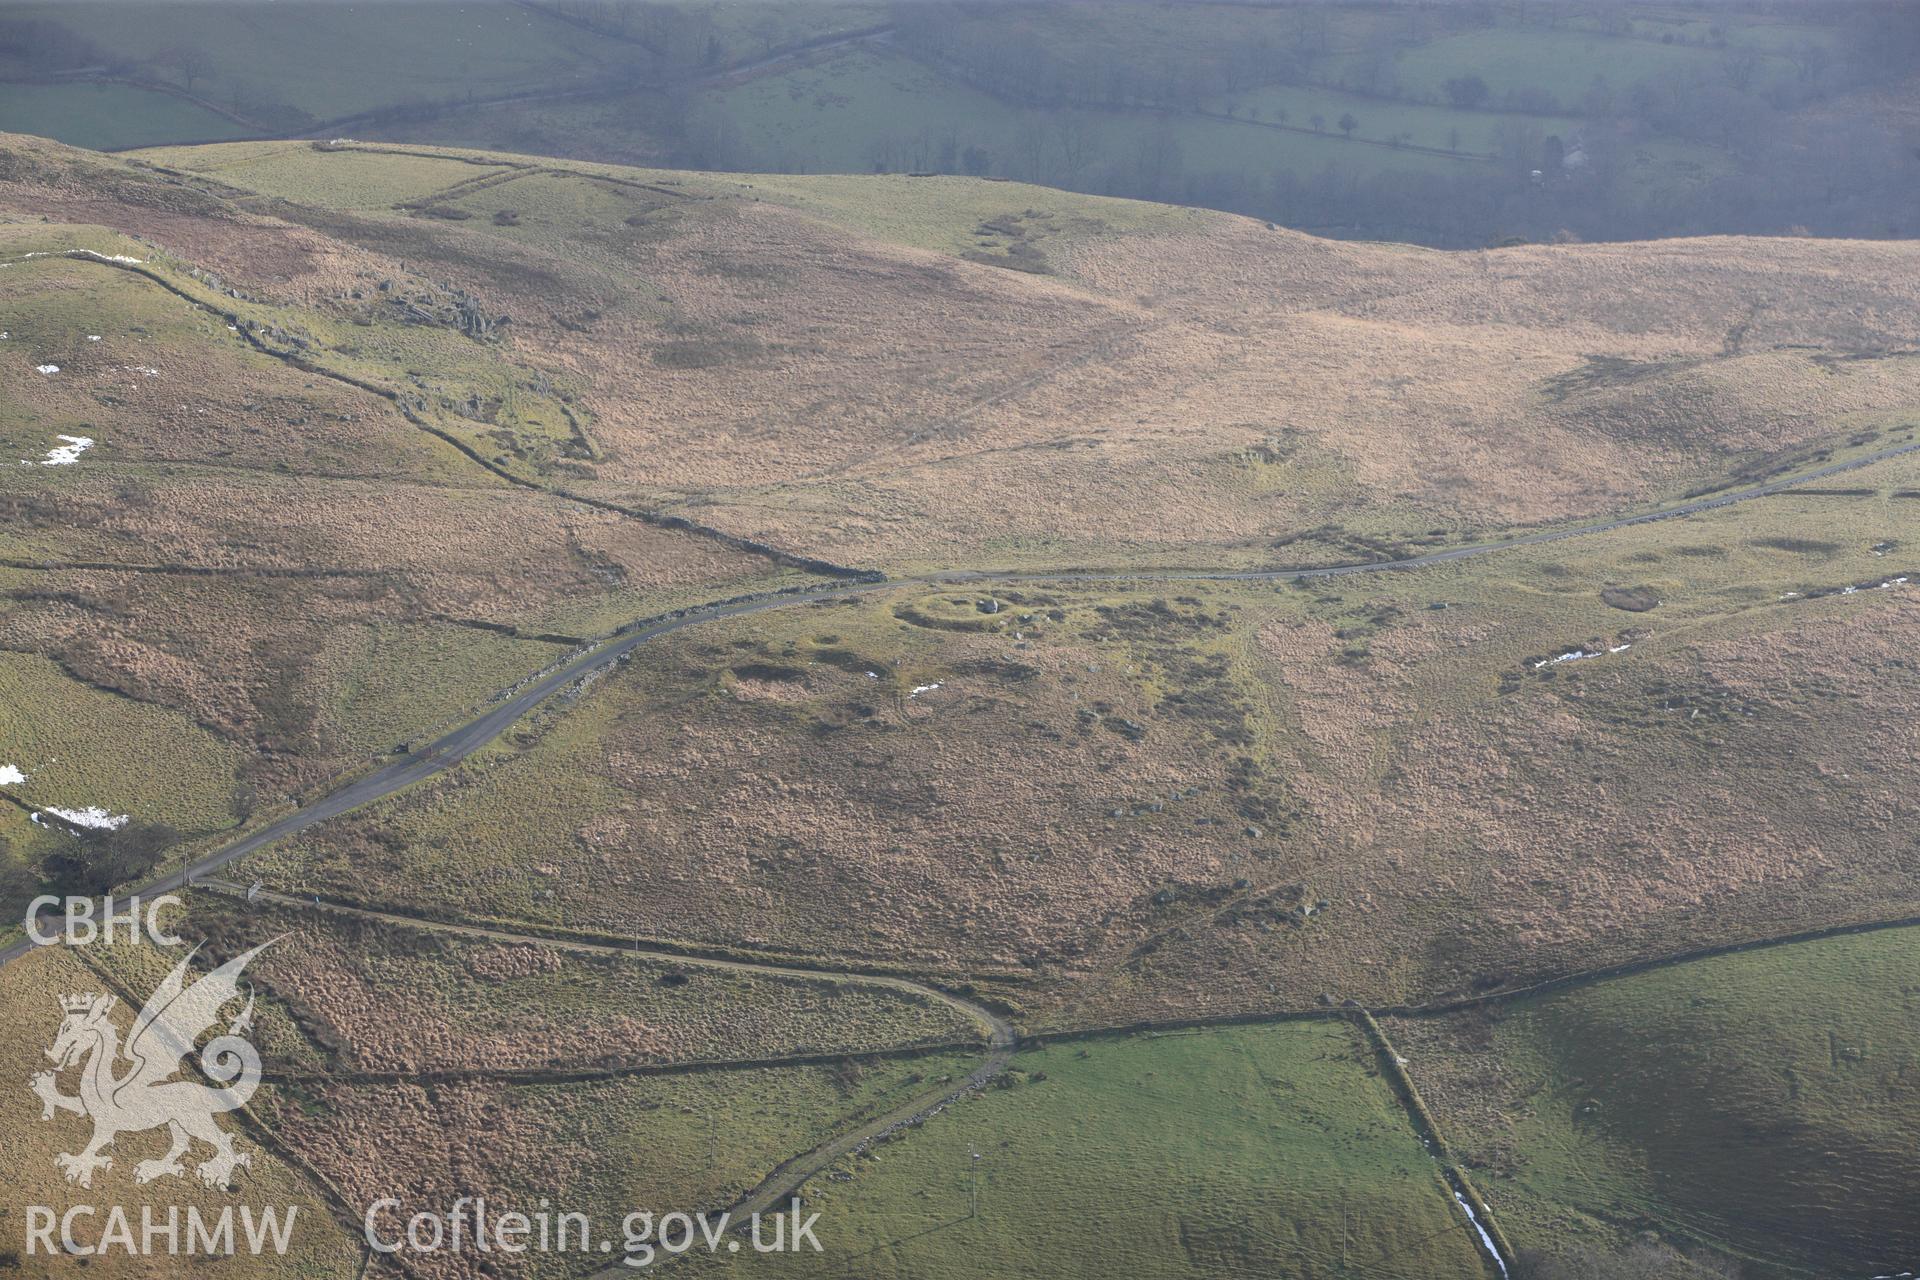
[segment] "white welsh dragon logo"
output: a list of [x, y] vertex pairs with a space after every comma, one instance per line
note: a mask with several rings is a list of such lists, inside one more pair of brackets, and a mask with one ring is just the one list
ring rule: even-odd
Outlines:
[[[199, 1179], [210, 1187], [227, 1187], [236, 1168], [250, 1165], [250, 1156], [234, 1151], [233, 1139], [216, 1125], [215, 1116], [242, 1107], [257, 1089], [261, 1071], [259, 1055], [243, 1035], [251, 1029], [253, 996], [223, 1034], [211, 1039], [200, 1052], [200, 1069], [221, 1088], [174, 1078], [199, 1037], [216, 1024], [221, 1008], [240, 996], [239, 974], [270, 942], [242, 954], [189, 985], [185, 979], [193, 954], [182, 960], [149, 999], [134, 1022], [124, 1049], [109, 1014], [116, 1002], [112, 995], [71, 995], [60, 997], [65, 1016], [47, 1056], [56, 1069], [36, 1074], [29, 1083], [43, 1103], [42, 1121], [61, 1111], [92, 1117], [95, 1127], [91, 1141], [80, 1153], [54, 1156], [69, 1181], [88, 1187], [96, 1170], [111, 1168], [112, 1158], [101, 1154], [119, 1135], [166, 1126], [172, 1143], [163, 1159], [141, 1161], [134, 1170], [139, 1183], [185, 1173], [180, 1159], [196, 1139], [213, 1148], [213, 1156], [195, 1167]], [[80, 1066], [78, 1097], [58, 1092], [57, 1073]]]

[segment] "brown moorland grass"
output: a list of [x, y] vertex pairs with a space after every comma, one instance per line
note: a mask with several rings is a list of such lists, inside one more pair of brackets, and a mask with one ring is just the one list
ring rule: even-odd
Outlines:
[[[1442, 998], [1702, 944], [1884, 916], [1914, 905], [1899, 833], [1910, 766], [1898, 710], [1917, 693], [1907, 659], [1915, 589], [1897, 556], [1913, 516], [1887, 493], [1913, 471], [1896, 462], [1860, 473], [1874, 497], [1786, 497], [1416, 574], [1271, 586], [922, 588], [710, 626], [638, 651], [625, 668], [454, 774], [252, 860], [270, 884], [444, 911], [926, 968], [955, 975], [1026, 972], [1033, 981], [1017, 999], [1044, 1026], [1311, 1005], [1321, 993], [1384, 1004]], [[1658, 593], [1653, 610], [1624, 613], [1602, 596], [1608, 584], [1631, 580]]]
[[[5, 674], [35, 726], [32, 803], [131, 802], [49, 762], [101, 734], [101, 707], [135, 699], [141, 750], [183, 772], [177, 816], [211, 825], [433, 729], [582, 636], [639, 613], [781, 581], [764, 563], [564, 495], [672, 510], [798, 551], [895, 570], [945, 564], [1264, 564], [1379, 557], [1637, 505], [1911, 441], [1919, 371], [1911, 246], [1729, 240], [1448, 254], [1317, 241], [1237, 219], [950, 179], [735, 178], [574, 166], [559, 172], [306, 147], [156, 154], [173, 174], [6, 138], [0, 148], [7, 255], [81, 247], [148, 258], [164, 279], [237, 323], [101, 264], [42, 259], [0, 267], [0, 293], [24, 318], [0, 351], [0, 440], [27, 459], [64, 431], [96, 440], [73, 467], [1, 466]], [[1320, 581], [915, 586], [678, 632], [535, 715], [459, 769], [250, 859], [242, 878], [402, 908], [920, 971], [1006, 997], [1030, 1030], [1459, 996], [1698, 946], [1913, 912], [1913, 662], [1919, 472], [1903, 458], [1778, 498], [1412, 573]], [[566, 1168], [596, 1205], [719, 1198], [916, 1072], [897, 1062], [861, 1077], [814, 1067], [732, 1083], [288, 1085], [272, 1111], [283, 1132], [358, 1194], [529, 1193], [526, 1169]], [[372, 1071], [443, 1058], [534, 1065], [546, 1031], [569, 1053], [697, 1054], [727, 1040], [708, 1010], [675, 1024], [637, 975], [571, 1021], [532, 1010], [581, 973], [536, 947], [389, 955], [332, 938], [280, 981]], [[14, 817], [1, 834], [38, 858], [57, 838]], [[758, 1040], [811, 1034], [798, 1021], [731, 1028]], [[375, 1132], [403, 1149], [378, 1165], [358, 1157]], [[1023, 271], [994, 260], [1017, 225]], [[367, 381], [363, 402], [322, 369]]]
[[[348, 916], [242, 903], [217, 893], [197, 893], [175, 931], [198, 946], [202, 970], [249, 948], [271, 943], [248, 973], [262, 1000], [255, 1037], [270, 1076], [333, 1077], [344, 1083], [365, 1075], [586, 1073], [690, 1063], [756, 1062], [787, 1057], [859, 1053], [921, 1045], [964, 1045], [980, 1038], [979, 1028], [947, 1005], [854, 980], [758, 975], [653, 957], [599, 954], [534, 942], [462, 938]], [[100, 959], [137, 990], [156, 986], [179, 955], [161, 948], [123, 945], [98, 948]]]
[[[1657, 270], [1617, 247], [1451, 255], [1314, 241], [1239, 220], [975, 184], [733, 179], [632, 171], [481, 168], [444, 197], [477, 214], [464, 222], [269, 200], [42, 148], [29, 158], [64, 175], [50, 189], [117, 204], [131, 230], [155, 207], [333, 237], [335, 271], [248, 279], [269, 318], [305, 306], [311, 358], [388, 378], [426, 412], [479, 423], [452, 393], [488, 351], [576, 388], [601, 454], [575, 476], [553, 452], [519, 450], [503, 467], [634, 500], [682, 492], [706, 518], [799, 547], [893, 561], [1156, 556], [1223, 561], [1379, 555], [1492, 527], [1612, 508], [1731, 473], [1755, 477], [1900, 439], [1914, 365], [1900, 246], [1713, 241], [1659, 247]], [[1122, 1006], [1140, 974], [1169, 1002], [1207, 998], [1202, 973], [1307, 996], [1326, 985], [1386, 994], [1495, 979], [1493, 956], [1632, 951], [1647, 935], [1607, 942], [1622, 915], [1680, 924], [1694, 910], [1751, 922], [1783, 907], [1813, 918], [1884, 887], [1889, 867], [1866, 831], [1858, 882], [1819, 895], [1807, 821], [1783, 812], [1739, 854], [1708, 856], [1718, 838], [1659, 835], [1757, 782], [1722, 770], [1690, 714], [1731, 678], [1710, 634], [1675, 652], [1634, 639], [1596, 592], [1649, 574], [1609, 564], [1565, 632], [1558, 581], [1504, 580], [1481, 597], [1508, 626], [1396, 586], [1304, 593], [1080, 594], [1065, 625], [981, 620], [963, 594], [858, 607], [809, 638], [788, 617], [651, 646], [633, 665], [657, 682], [577, 734], [564, 714], [483, 758], [511, 799], [479, 796], [486, 818], [407, 852], [319, 853], [327, 880], [505, 914], [706, 940], [950, 966], [1112, 972]], [[474, 573], [472, 537], [410, 494], [412, 596], [461, 621], [517, 624], [552, 558], [498, 535], [526, 558]], [[223, 527], [206, 497], [155, 482], [139, 529], [171, 530], [190, 511], [222, 543], [277, 530], [290, 564], [364, 561], [329, 531], [367, 523], [348, 480], [290, 499], [250, 472], [255, 508]], [[521, 317], [492, 343], [408, 330], [382, 312], [349, 350], [357, 285], [379, 275]], [[1777, 499], [1725, 519], [1778, 531], [1770, 549], [1731, 533], [1679, 576], [1692, 583], [1739, 542], [1746, 591], [1791, 590], [1792, 511]], [[541, 494], [432, 490], [449, 505], [503, 505], [515, 532], [549, 519], [581, 585], [616, 568]], [[1052, 275], [956, 258], [953, 228], [1030, 197], [1020, 217]], [[1337, 896], [1435, 943], [1369, 961], [1379, 930], [1301, 932], [1291, 914]], [[1860, 689], [1829, 700], [1864, 714], [1893, 651], [1840, 624], [1833, 635], [1767, 650], [1791, 681], [1818, 646], [1860, 647]], [[1549, 834], [1525, 816], [1556, 796], [1605, 835], [1580, 868], [1533, 868]], [[401, 152], [276, 152], [252, 174], [298, 173], [308, 203], [374, 153], [388, 183]], [[1632, 642], [1636, 684], [1591, 689], [1581, 667], [1524, 674], [1561, 644]], [[631, 887], [656, 890], [637, 910], [541, 896], [555, 886], [625, 879], [653, 846], [673, 851]], [[356, 609], [377, 624], [387, 588], [345, 578], [303, 616]], [[1622, 759], [1633, 786], [1594, 787], [1563, 743]], [[902, 682], [901, 635], [940, 645], [921, 697]], [[1177, 838], [1164, 794], [1198, 788], [1222, 800]], [[1255, 876], [1229, 834], [1242, 825], [1279, 844]], [[269, 674], [209, 645], [175, 681], [225, 665], [256, 681]], [[847, 192], [910, 193], [890, 219], [852, 211]], [[1654, 783], [1706, 755], [1705, 788], [1665, 796]], [[49, 643], [114, 624], [55, 613], [38, 624]], [[1446, 799], [1492, 789], [1505, 797], [1452, 820]], [[1272, 929], [1315, 942], [1236, 957]], [[801, 645], [828, 669], [794, 677], [783, 645]], [[1576, 575], [1553, 554], [1526, 552], [1538, 575]], [[777, 508], [782, 525], [740, 525], [732, 514]], [[1640, 555], [1690, 557], [1653, 532]], [[478, 217], [520, 189], [516, 219]], [[219, 149], [159, 159], [221, 167]], [[1659, 716], [1678, 701], [1690, 726], [1677, 736]], [[555, 791], [553, 750], [581, 782]], [[1468, 567], [1430, 579], [1487, 585]]]
[[[740, 532], [864, 563], [906, 566], [978, 560], [1265, 558], [1268, 544], [1328, 525], [1395, 540], [1568, 519], [1675, 494], [1787, 447], [1844, 442], [1860, 418], [1916, 403], [1912, 279], [1903, 245], [1725, 238], [1641, 246], [1551, 246], [1456, 254], [1316, 240], [1243, 219], [966, 180], [842, 177], [741, 179], [543, 162], [539, 175], [467, 187], [449, 197], [475, 216], [457, 225], [370, 210], [328, 225], [338, 238], [390, 253], [403, 234], [452, 277], [521, 318], [511, 338], [525, 358], [576, 376], [608, 446], [600, 490], [680, 497], [688, 510]], [[356, 163], [389, 164], [395, 151], [374, 148], [232, 167], [221, 148], [155, 153], [164, 163], [206, 167], [237, 183], [297, 172], [301, 200], [357, 188]], [[1030, 230], [1046, 275], [963, 259], [970, 229], [1012, 218]]]

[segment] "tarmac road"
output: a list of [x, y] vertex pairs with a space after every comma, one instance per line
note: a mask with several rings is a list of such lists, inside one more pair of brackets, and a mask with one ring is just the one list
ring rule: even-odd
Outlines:
[[[1779, 492], [1894, 457], [1920, 451], [1920, 441], [1892, 447], [1760, 485], [1627, 516], [1385, 562], [1253, 570], [1156, 569], [1121, 571], [1006, 572], [958, 570], [876, 582], [832, 584], [809, 590], [702, 607], [622, 633], [526, 685], [422, 749], [353, 778], [304, 807], [139, 888], [139, 895], [148, 897], [180, 890], [189, 876], [199, 877], [331, 818], [346, 814], [454, 767], [569, 684], [611, 665], [646, 642], [706, 622], [914, 585], [999, 584], [1144, 580], [1264, 581], [1415, 570], [1512, 549], [1598, 534], [1643, 523], [1688, 516]], [[29, 939], [0, 950], [1, 968], [33, 949]]]

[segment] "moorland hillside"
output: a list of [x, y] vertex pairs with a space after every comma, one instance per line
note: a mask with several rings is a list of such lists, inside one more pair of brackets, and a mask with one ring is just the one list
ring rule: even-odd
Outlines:
[[[210, 264], [230, 282], [342, 323], [396, 310], [380, 282], [413, 273], [508, 321], [489, 339], [531, 367], [570, 380], [592, 417], [592, 452], [569, 482], [587, 494], [682, 512], [742, 535], [863, 567], [1097, 562], [1266, 564], [1277, 543], [1296, 561], [1470, 540], [1497, 529], [1588, 518], [1840, 449], [1914, 397], [1914, 252], [1907, 244], [1727, 238], [1633, 246], [1553, 246], [1458, 254], [1320, 240], [1241, 218], [961, 178], [728, 178], [376, 147], [238, 144], [147, 156], [248, 224]], [[195, 242], [177, 216], [49, 193], [66, 218]]]

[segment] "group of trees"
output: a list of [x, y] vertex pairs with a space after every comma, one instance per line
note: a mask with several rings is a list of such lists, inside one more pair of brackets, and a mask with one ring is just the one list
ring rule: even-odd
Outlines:
[[141, 881], [157, 868], [169, 849], [178, 842], [179, 833], [165, 824], [130, 824], [113, 831], [91, 831], [74, 835], [64, 848], [46, 857], [41, 868], [49, 891], [61, 895], [98, 896], [117, 886]]
[[8, 912], [8, 918], [18, 920], [30, 899], [42, 893], [79, 896], [99, 896], [117, 887], [146, 880], [180, 839], [178, 832], [162, 824], [130, 824], [117, 830], [76, 832], [65, 840], [62, 847], [43, 859], [38, 870], [16, 859], [6, 839], [0, 836], [0, 908]]
[[107, 58], [96, 46], [63, 23], [38, 18], [0, 18], [0, 75], [19, 77], [36, 77], [93, 66], [105, 66]]

